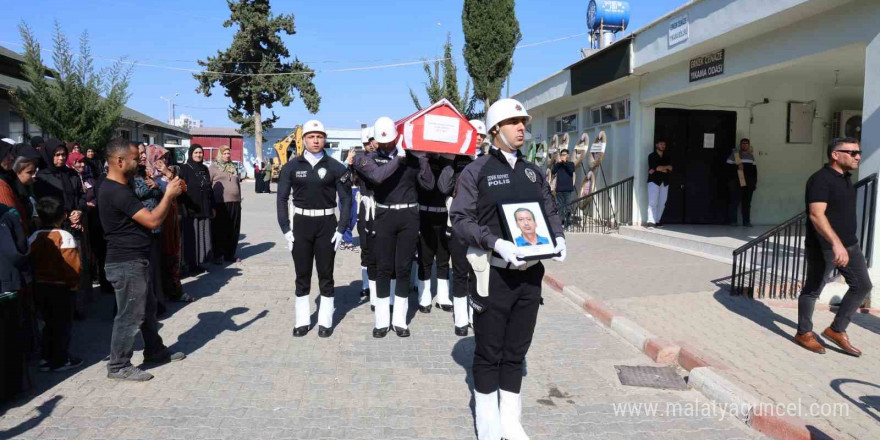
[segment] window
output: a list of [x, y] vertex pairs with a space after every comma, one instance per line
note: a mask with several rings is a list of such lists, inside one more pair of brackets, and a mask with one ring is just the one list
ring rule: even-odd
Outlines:
[[122, 139], [131, 140], [131, 132], [128, 130], [120, 130], [120, 136]]
[[27, 126], [28, 137], [31, 138], [38, 136], [42, 136], [43, 135], [42, 130], [38, 125], [29, 122], [28, 121]]
[[615, 102], [607, 103], [597, 107], [591, 108], [590, 113], [591, 125], [607, 124], [612, 122], [625, 120], [629, 119], [630, 111], [630, 103], [629, 99], [624, 99]]
[[558, 135], [560, 133], [571, 132], [575, 132], [578, 130], [577, 123], [577, 113], [567, 115], [556, 118], [555, 123], [555, 131]]
[[143, 143], [149, 144], [151, 143], [150, 136], [146, 134], [144, 134], [143, 133], [142, 138]]
[[8, 137], [18, 142], [24, 142], [24, 121], [18, 113], [14, 112], [10, 112], [9, 126], [9, 130]]

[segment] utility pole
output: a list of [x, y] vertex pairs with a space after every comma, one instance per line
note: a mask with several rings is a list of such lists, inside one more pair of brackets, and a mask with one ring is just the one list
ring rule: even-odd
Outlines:
[[179, 97], [179, 93], [175, 93], [171, 98], [167, 98], [162, 96], [158, 97], [162, 100], [166, 101], [168, 104], [168, 110], [169, 118], [167, 122], [168, 123], [173, 125], [174, 115], [174, 108], [172, 102], [178, 95]]

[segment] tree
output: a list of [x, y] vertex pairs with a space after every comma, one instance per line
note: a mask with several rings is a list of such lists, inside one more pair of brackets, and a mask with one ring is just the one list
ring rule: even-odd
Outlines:
[[519, 24], [515, 14], [515, 0], [465, 0], [462, 13], [462, 21], [465, 38], [464, 55], [467, 70], [474, 82], [474, 95], [483, 102], [485, 108], [500, 98], [502, 85], [512, 71], [514, 49], [521, 39]]
[[[474, 110], [476, 101], [474, 97], [470, 95], [470, 78], [467, 78], [464, 93], [459, 95], [457, 72], [457, 67], [453, 58], [452, 51], [451, 35], [448, 35], [444, 48], [444, 57], [440, 60], [434, 60], [433, 71], [427, 61], [423, 67], [427, 77], [425, 85], [426, 93], [430, 102], [433, 103], [445, 98], [451, 102], [453, 106], [463, 113], [469, 119], [476, 119], [482, 116]], [[414, 90], [410, 87], [410, 95], [416, 108], [421, 110], [422, 106]], [[441, 64], [443, 73], [441, 78]]]
[[133, 66], [119, 60], [110, 67], [95, 71], [90, 51], [88, 35], [85, 31], [79, 39], [79, 53], [74, 53], [56, 21], [54, 35], [53, 69], [49, 69], [43, 62], [41, 55], [42, 48], [26, 23], [19, 24], [19, 30], [25, 45], [25, 60], [22, 73], [31, 86], [28, 91], [20, 88], [12, 92], [12, 98], [22, 116], [30, 122], [37, 125], [50, 134], [63, 140], [102, 149], [111, 138], [125, 104], [129, 97], [127, 90]]
[[271, 128], [278, 118], [273, 111], [271, 116], [263, 120], [262, 107], [272, 108], [275, 102], [287, 107], [294, 99], [294, 92], [298, 92], [306, 107], [312, 113], [316, 113], [319, 109], [321, 99], [312, 81], [315, 75], [309, 67], [294, 57], [292, 61], [283, 61], [290, 58], [290, 54], [280, 36], [282, 32], [287, 35], [295, 35], [294, 18], [292, 14], [271, 14], [269, 0], [227, 0], [231, 13], [230, 18], [223, 23], [224, 27], [239, 26], [231, 45], [224, 51], [199, 63], [206, 70], [193, 76], [200, 82], [196, 91], [209, 97], [216, 83], [225, 89], [225, 95], [232, 99], [228, 112], [229, 118], [241, 126], [241, 132], [255, 136], [256, 162], [262, 161], [263, 128]]

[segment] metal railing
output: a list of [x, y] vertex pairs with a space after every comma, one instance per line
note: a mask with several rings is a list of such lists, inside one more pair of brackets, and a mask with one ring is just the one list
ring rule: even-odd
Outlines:
[[607, 233], [618, 230], [621, 225], [628, 225], [632, 223], [633, 205], [633, 176], [593, 193], [575, 200], [569, 204], [570, 215], [566, 227], [566, 231], [571, 232], [600, 233]]
[[[804, 243], [806, 231], [807, 213], [803, 212], [775, 227], [733, 251], [731, 286], [731, 294], [759, 298], [794, 299], [798, 296], [806, 277], [806, 263]], [[874, 236], [875, 211], [877, 198], [878, 174], [873, 174], [857, 182], [855, 186], [857, 193], [857, 231], [860, 245], [864, 254], [868, 259], [868, 266], [871, 267]]]

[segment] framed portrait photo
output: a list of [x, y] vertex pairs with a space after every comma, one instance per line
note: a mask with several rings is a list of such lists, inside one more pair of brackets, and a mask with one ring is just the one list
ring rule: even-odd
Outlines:
[[503, 227], [506, 239], [514, 243], [523, 255], [523, 260], [547, 259], [558, 255], [554, 251], [556, 245], [555, 238], [549, 229], [549, 223], [541, 203], [537, 201], [521, 201], [517, 202], [498, 203], [498, 210], [503, 222]]

